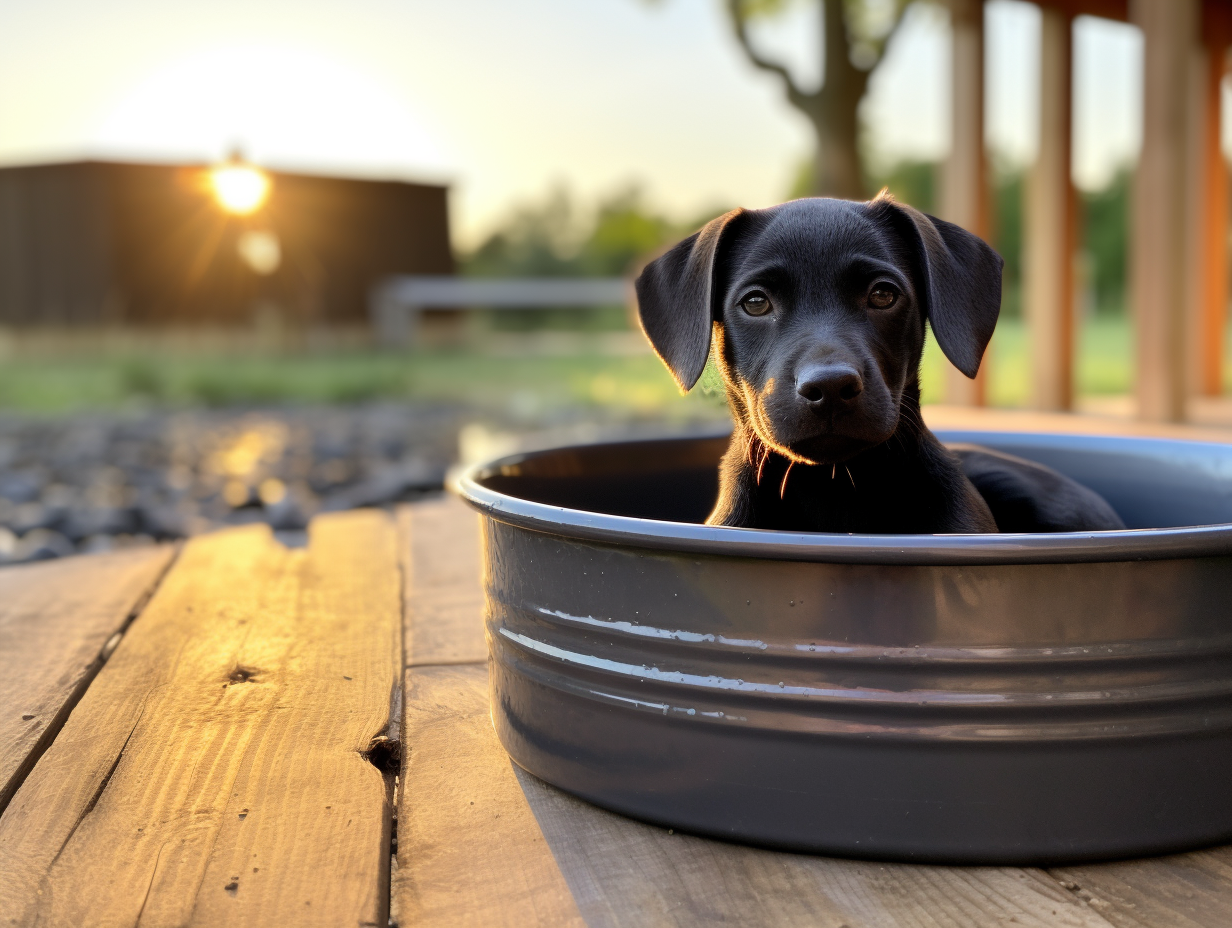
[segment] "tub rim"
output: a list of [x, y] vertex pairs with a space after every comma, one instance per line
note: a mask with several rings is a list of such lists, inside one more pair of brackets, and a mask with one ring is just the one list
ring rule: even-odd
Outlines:
[[[717, 439], [730, 433], [726, 430], [575, 443], [522, 451], [465, 467], [449, 480], [449, 488], [480, 513], [507, 525], [574, 540], [696, 555], [891, 566], [1089, 563], [1232, 556], [1232, 523], [1074, 533], [1016, 534], [869, 535], [790, 532], [655, 520], [567, 508], [520, 498], [485, 487], [480, 481], [492, 471], [552, 452], [600, 446]], [[942, 441], [974, 443], [993, 440], [1021, 445], [1037, 444], [1076, 450], [1106, 450], [1118, 446], [1164, 454], [1169, 450], [1211, 449], [1232, 457], [1232, 447], [1224, 443], [1167, 438], [940, 428], [933, 433]]]

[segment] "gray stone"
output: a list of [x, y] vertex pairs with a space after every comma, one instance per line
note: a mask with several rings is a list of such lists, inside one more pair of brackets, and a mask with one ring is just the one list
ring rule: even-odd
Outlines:
[[184, 537], [190, 533], [191, 511], [174, 505], [150, 505], [140, 507], [138, 511], [141, 530], [157, 539], [172, 539]]
[[140, 526], [137, 511], [127, 507], [97, 507], [93, 508], [75, 510], [63, 521], [61, 528], [64, 534], [73, 540], [78, 540], [94, 535], [103, 534], [107, 535], [130, 534], [138, 530]]
[[19, 540], [15, 548], [12, 560], [18, 562], [26, 562], [51, 559], [75, 553], [75, 548], [71, 541], [61, 533], [47, 529], [35, 529], [23, 535]]
[[331, 499], [334, 508], [350, 508], [382, 505], [400, 501], [423, 493], [441, 489], [444, 484], [445, 468], [420, 459], [411, 459], [394, 466], [383, 468], [354, 487], [335, 495]]
[[[96, 551], [137, 543], [144, 536], [159, 540], [175, 539], [227, 525], [263, 521], [287, 539], [298, 537], [315, 512], [362, 506], [385, 506], [439, 487], [456, 448], [460, 411], [445, 405], [386, 404], [247, 411], [197, 410], [116, 415], [94, 413], [51, 421], [0, 415], [0, 563], [70, 554], [74, 541], [79, 550]], [[227, 505], [219, 491], [230, 476], [255, 489], [272, 477], [284, 483], [287, 493], [277, 501], [263, 506], [255, 494], [238, 510]], [[255, 436], [275, 436], [242, 474], [234, 469]]]
[[306, 528], [310, 517], [308, 509], [301, 502], [292, 495], [289, 494], [277, 503], [264, 508], [266, 520], [271, 527], [278, 531], [289, 531], [302, 530]]
[[6, 520], [8, 527], [21, 536], [36, 529], [53, 528], [58, 520], [58, 513], [38, 502], [27, 502], [14, 507]]
[[0, 472], [0, 495], [15, 503], [27, 503], [37, 500], [41, 494], [46, 476], [35, 470]]

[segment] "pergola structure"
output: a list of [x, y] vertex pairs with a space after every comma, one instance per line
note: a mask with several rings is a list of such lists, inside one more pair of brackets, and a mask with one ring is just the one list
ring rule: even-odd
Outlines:
[[[1035, 0], [1041, 9], [1039, 152], [1026, 180], [1024, 210], [1024, 304], [1031, 344], [1032, 406], [1042, 410], [1070, 410], [1074, 400], [1074, 265], [1079, 220], [1071, 174], [1072, 110], [1072, 29], [1075, 16], [1089, 15], [1135, 23], [1144, 34], [1143, 146], [1132, 189], [1129, 290], [1136, 329], [1135, 391], [1139, 418], [1156, 421], [1182, 421], [1188, 395], [1222, 393], [1223, 336], [1229, 293], [1228, 254], [1229, 227], [1228, 172], [1220, 146], [1220, 90], [1232, 37], [1232, 0]], [[953, 33], [953, 146], [942, 177], [940, 215], [984, 236], [991, 232], [983, 119], [984, 95], [983, 0], [949, 0]], [[946, 383], [948, 402], [972, 405], [983, 403], [983, 385], [951, 369]]]

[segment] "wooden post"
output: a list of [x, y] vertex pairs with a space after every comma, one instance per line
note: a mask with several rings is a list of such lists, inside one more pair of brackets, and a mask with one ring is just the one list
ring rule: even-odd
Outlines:
[[[939, 216], [987, 239], [990, 234], [987, 170], [984, 143], [984, 21], [983, 0], [949, 0], [952, 31], [952, 135], [951, 152], [942, 169]], [[987, 353], [978, 376], [973, 382], [951, 365], [946, 365], [945, 399], [948, 404], [984, 406], [989, 359]]]
[[1150, 421], [1182, 421], [1185, 413], [1185, 383], [1186, 205], [1189, 134], [1188, 120], [1189, 70], [1197, 39], [1198, 0], [1131, 0], [1131, 20], [1142, 29], [1145, 38], [1144, 79], [1143, 149], [1134, 180], [1130, 268], [1137, 360], [1135, 388], [1139, 418]]
[[1212, 397], [1223, 392], [1224, 335], [1229, 297], [1228, 241], [1229, 233], [1229, 176], [1221, 145], [1221, 84], [1227, 69], [1227, 37], [1230, 16], [1226, 6], [1208, 4], [1223, 22], [1203, 24], [1204, 43], [1200, 92], [1202, 109], [1200, 187], [1193, 202], [1197, 209], [1195, 235], [1199, 260], [1194, 351], [1192, 355], [1197, 376], [1196, 392]]
[[1038, 410], [1069, 411], [1073, 405], [1074, 329], [1074, 273], [1076, 209], [1071, 173], [1072, 117], [1072, 17], [1067, 11], [1042, 6], [1040, 72], [1039, 154], [1027, 177], [1024, 207], [1024, 306], [1029, 329], [1031, 372], [1031, 405]]

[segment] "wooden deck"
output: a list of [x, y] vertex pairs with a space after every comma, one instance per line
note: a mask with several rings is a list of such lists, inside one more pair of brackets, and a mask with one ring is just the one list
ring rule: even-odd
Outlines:
[[997, 926], [1227, 927], [1232, 924], [1232, 846], [1155, 859], [1053, 869], [945, 867], [863, 862], [776, 852], [692, 837], [613, 815], [568, 796], [514, 767], [498, 743], [489, 720], [476, 517], [452, 499], [407, 506], [396, 517], [364, 510], [315, 520], [306, 549], [284, 549], [262, 526], [233, 529], [161, 549], [73, 558], [0, 572], [0, 925], [386, 926], [602, 926], [803, 925], [847, 928]]

